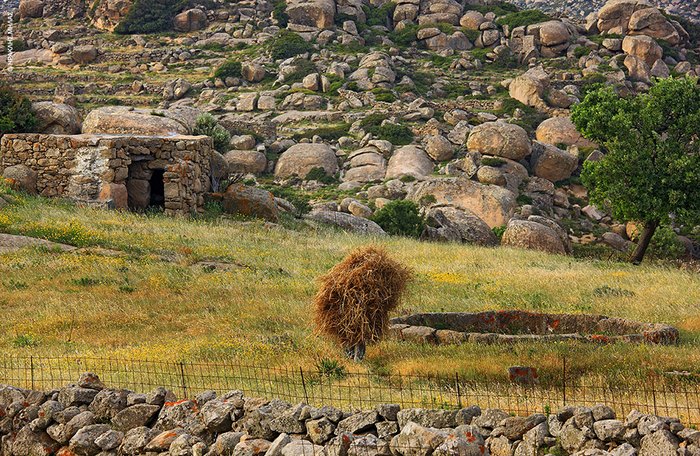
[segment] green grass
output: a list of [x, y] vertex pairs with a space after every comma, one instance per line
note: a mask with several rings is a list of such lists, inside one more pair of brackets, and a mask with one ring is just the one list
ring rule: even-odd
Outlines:
[[[0, 273], [6, 286], [0, 287], [0, 304], [3, 310], [1, 349], [10, 354], [110, 356], [189, 361], [225, 358], [274, 366], [301, 365], [312, 369], [320, 359], [343, 359], [338, 346], [314, 334], [310, 312], [317, 279], [353, 248], [373, 242], [383, 245], [398, 259], [414, 269], [414, 280], [400, 312], [514, 309], [553, 312], [590, 312], [677, 325], [683, 333], [680, 346], [553, 344], [430, 346], [391, 340], [369, 347], [366, 365], [342, 364], [355, 372], [377, 365], [392, 373], [458, 372], [466, 379], [503, 381], [506, 366], [520, 364], [537, 366], [544, 377], [557, 375], [561, 354], [569, 356], [572, 375], [599, 375], [605, 378], [644, 378], [643, 368], [698, 372], [700, 357], [700, 276], [655, 262], [638, 267], [622, 263], [583, 260], [528, 251], [428, 243], [402, 238], [373, 239], [327, 229], [267, 227], [262, 222], [219, 219], [195, 220], [99, 211], [26, 196], [22, 203], [0, 211], [0, 231], [54, 237], [51, 231], [36, 233], [36, 226], [60, 226], [68, 221], [82, 228], [79, 245], [112, 249], [123, 252], [115, 256], [92, 250], [69, 252], [29, 248], [0, 256]], [[196, 263], [204, 259], [232, 263], [228, 271], [208, 271]], [[42, 334], [38, 346], [17, 341], [17, 334]], [[278, 345], [280, 337], [289, 342]], [[59, 234], [57, 240], [70, 241]]]

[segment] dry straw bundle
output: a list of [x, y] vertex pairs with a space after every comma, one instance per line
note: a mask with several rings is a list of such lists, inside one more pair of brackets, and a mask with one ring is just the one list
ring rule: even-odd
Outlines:
[[410, 278], [410, 270], [389, 257], [387, 252], [382, 248], [369, 246], [356, 249], [341, 262], [319, 279], [321, 286], [315, 298], [315, 321], [318, 331], [331, 337], [347, 348], [353, 347], [380, 340], [388, 327], [389, 313], [397, 308]]

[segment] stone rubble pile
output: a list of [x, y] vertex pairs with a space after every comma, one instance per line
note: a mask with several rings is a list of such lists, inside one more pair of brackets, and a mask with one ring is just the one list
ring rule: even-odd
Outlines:
[[396, 404], [379, 405], [372, 410], [349, 413], [330, 406], [314, 407], [303, 404], [292, 405], [284, 401], [245, 397], [240, 390], [218, 395], [212, 391], [203, 392], [194, 399], [177, 400], [173, 393], [162, 387], [145, 394], [122, 389], [106, 388], [95, 374], [84, 373], [76, 384], [44, 392], [6, 386], [0, 387], [0, 454], [11, 456], [57, 455], [100, 456], [120, 455], [297, 456], [455, 456], [486, 455], [499, 456], [553, 454], [588, 456], [671, 456], [700, 454], [700, 431], [685, 427], [678, 419], [647, 415], [632, 410], [625, 419], [616, 419], [615, 412], [607, 406], [567, 407], [548, 415], [514, 416], [497, 409], [481, 409], [475, 406], [454, 410], [402, 409]]

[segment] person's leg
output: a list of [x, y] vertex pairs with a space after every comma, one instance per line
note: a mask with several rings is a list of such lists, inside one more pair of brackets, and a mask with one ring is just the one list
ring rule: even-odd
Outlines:
[[351, 359], [355, 359], [356, 347], [354, 346], [346, 346], [344, 349], [347, 357]]
[[364, 342], [361, 342], [355, 346], [355, 350], [354, 359], [355, 362], [359, 362], [362, 361], [365, 355], [366, 351], [366, 346]]

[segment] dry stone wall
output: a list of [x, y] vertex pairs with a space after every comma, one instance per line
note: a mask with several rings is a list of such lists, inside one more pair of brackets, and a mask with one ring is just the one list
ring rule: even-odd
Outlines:
[[168, 455], [173, 456], [429, 456], [501, 456], [550, 454], [587, 456], [671, 456], [700, 454], [700, 431], [684, 426], [678, 419], [647, 415], [633, 410], [626, 418], [618, 419], [611, 408], [603, 405], [588, 407], [565, 407], [555, 413], [514, 416], [497, 409], [481, 409], [477, 405], [456, 410], [403, 409], [397, 404], [377, 405], [374, 409], [349, 413], [330, 406], [314, 407], [302, 403], [295, 405], [282, 401], [247, 397], [240, 390], [218, 395], [213, 391], [204, 392], [193, 399], [179, 399], [164, 387], [145, 393], [106, 388], [95, 374], [86, 373], [74, 384], [48, 391], [32, 391], [0, 384], [0, 454], [6, 456], [28, 456], [54, 454], [64, 456]]
[[207, 137], [180, 136], [158, 137], [103, 135], [72, 135], [8, 134], [0, 139], [0, 174], [9, 167], [24, 166], [36, 173], [36, 192], [47, 197], [63, 197], [83, 202], [100, 202], [122, 208], [129, 206], [136, 209], [144, 209], [149, 205], [150, 191], [150, 180], [155, 172], [162, 172], [163, 198], [162, 204], [167, 215], [190, 214], [203, 210], [204, 193], [208, 191], [210, 184], [210, 157], [213, 149], [211, 139]]

